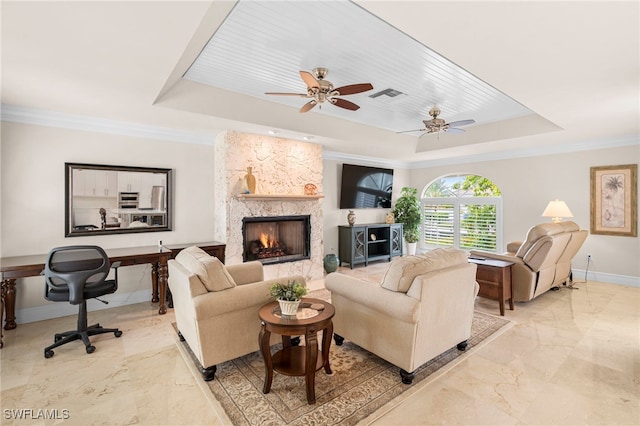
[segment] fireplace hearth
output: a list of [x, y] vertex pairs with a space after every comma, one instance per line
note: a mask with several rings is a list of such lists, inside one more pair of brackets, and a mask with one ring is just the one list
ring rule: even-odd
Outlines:
[[310, 258], [310, 238], [311, 232], [309, 215], [290, 216], [245, 217], [242, 221], [243, 247], [243, 261], [245, 262], [257, 260], [264, 264], [291, 262]]

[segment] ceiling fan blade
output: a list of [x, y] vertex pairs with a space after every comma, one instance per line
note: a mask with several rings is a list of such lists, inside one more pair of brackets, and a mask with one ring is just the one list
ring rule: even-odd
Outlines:
[[307, 87], [312, 88], [319, 88], [319, 84], [315, 77], [310, 73], [306, 71], [300, 71], [299, 73], [302, 79], [307, 86]]
[[313, 108], [314, 108], [317, 103], [314, 98], [314, 100], [312, 100], [302, 106], [299, 111], [300, 113], [304, 113], [307, 112]]
[[331, 98], [330, 102], [335, 105], [342, 108], [354, 111], [359, 109], [360, 107], [356, 104], [352, 102], [343, 99], [337, 98]]
[[445, 132], [455, 134], [465, 133], [465, 130], [459, 128], [455, 128], [449, 127], [448, 129], [444, 130]]
[[334, 89], [335, 92], [338, 92], [338, 95], [349, 95], [363, 92], [374, 89], [370, 83], [363, 83], [361, 84], [355, 84], [343, 86]]
[[426, 129], [413, 129], [415, 130], [411, 130], [396, 132], [398, 134], [402, 133], [419, 132], [419, 131], [422, 132], [428, 130]]
[[292, 93], [274, 92], [265, 92], [265, 95], [269, 95], [286, 96], [292, 96], [307, 97], [311, 97], [307, 94], [297, 93]]
[[469, 125], [475, 123], [475, 120], [471, 119], [469, 119], [465, 120], [455, 121], [447, 124], [451, 127], [456, 127]]

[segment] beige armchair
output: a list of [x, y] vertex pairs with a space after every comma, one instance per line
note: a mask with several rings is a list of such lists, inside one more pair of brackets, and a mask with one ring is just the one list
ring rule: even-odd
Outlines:
[[588, 235], [588, 231], [580, 229], [576, 223], [569, 221], [556, 223], [545, 223], [530, 227], [525, 242], [512, 242], [507, 245], [507, 253], [501, 254], [472, 250], [470, 255], [474, 257], [498, 259], [514, 262], [512, 269], [513, 297], [515, 302], [525, 302], [533, 299], [553, 288], [572, 280], [571, 267], [571, 262]]
[[334, 339], [339, 346], [345, 338], [399, 367], [403, 383], [410, 384], [417, 368], [434, 357], [457, 345], [458, 349], [464, 350], [471, 333], [475, 299], [479, 288], [475, 280], [476, 265], [468, 262], [466, 252], [454, 249], [437, 249], [423, 255], [400, 257], [392, 261], [381, 284], [375, 284], [336, 272], [326, 276], [325, 285], [331, 292], [331, 299], [336, 311], [334, 319]]
[[248, 354], [259, 349], [258, 340], [260, 325], [258, 314], [260, 307], [273, 300], [269, 293], [269, 287], [275, 282], [285, 282], [295, 280], [305, 285], [305, 279], [301, 276], [291, 276], [278, 279], [264, 280], [263, 267], [260, 262], [249, 262], [225, 267], [220, 261], [196, 247], [190, 247], [181, 251], [175, 259], [168, 262], [169, 274], [169, 287], [172, 292], [175, 316], [180, 338], [186, 341], [202, 366], [201, 372], [205, 381], [214, 380], [217, 364]]

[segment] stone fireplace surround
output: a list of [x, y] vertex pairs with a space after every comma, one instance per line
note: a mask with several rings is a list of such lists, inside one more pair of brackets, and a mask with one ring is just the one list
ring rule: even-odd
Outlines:
[[[320, 145], [266, 136], [227, 131], [218, 135], [214, 151], [215, 201], [215, 239], [226, 243], [226, 264], [237, 264], [243, 262], [242, 218], [250, 217], [309, 215], [311, 224], [310, 258], [299, 261], [264, 265], [265, 279], [299, 274], [309, 281], [321, 279], [324, 275], [323, 266], [323, 232], [322, 199], [304, 196], [304, 185], [312, 182], [317, 188], [318, 194], [322, 194], [322, 149]], [[242, 181], [248, 167], [252, 167], [252, 173], [256, 179], [256, 196], [242, 197]]]

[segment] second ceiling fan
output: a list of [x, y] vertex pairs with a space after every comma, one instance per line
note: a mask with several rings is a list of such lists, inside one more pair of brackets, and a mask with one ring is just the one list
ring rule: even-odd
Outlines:
[[298, 96], [312, 99], [300, 108], [301, 113], [307, 112], [316, 106], [326, 101], [336, 106], [346, 109], [354, 111], [361, 108], [356, 104], [339, 97], [341, 96], [350, 95], [372, 90], [373, 86], [369, 83], [347, 85], [335, 88], [331, 82], [325, 79], [328, 72], [328, 68], [314, 68], [312, 72], [302, 71], [299, 72], [302, 79], [307, 86], [307, 93], [301, 93], [266, 92], [265, 95], [294, 96]]
[[396, 133], [405, 133], [421, 131], [425, 131], [428, 133], [439, 133], [440, 131], [450, 133], [463, 133], [466, 131], [458, 127], [469, 125], [475, 123], [474, 119], [461, 120], [448, 123], [443, 119], [439, 118], [441, 111], [437, 106], [434, 106], [430, 109], [429, 114], [432, 118], [428, 120], [423, 120], [425, 128], [398, 132]]

